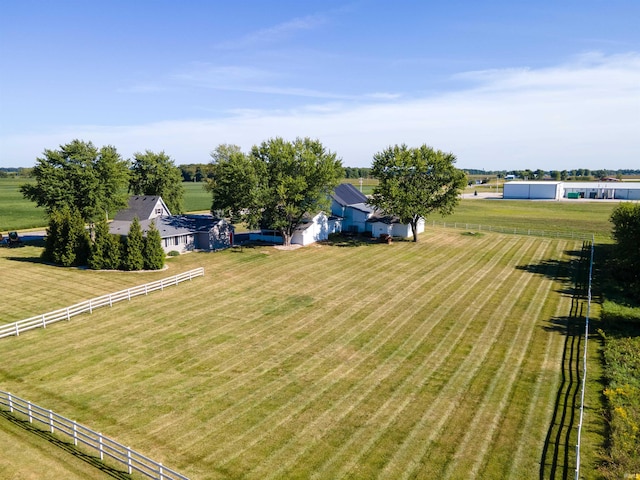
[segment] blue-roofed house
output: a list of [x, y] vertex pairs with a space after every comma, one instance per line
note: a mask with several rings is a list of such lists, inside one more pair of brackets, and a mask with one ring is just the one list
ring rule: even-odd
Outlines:
[[213, 251], [227, 248], [233, 245], [233, 226], [222, 219], [216, 218], [211, 215], [172, 215], [162, 200], [160, 196], [131, 196], [128, 208], [119, 212], [109, 226], [110, 233], [124, 236], [128, 234], [131, 223], [136, 216], [139, 220], [144, 236], [153, 222], [160, 234], [162, 247], [166, 253], [173, 251], [184, 253], [196, 250]]

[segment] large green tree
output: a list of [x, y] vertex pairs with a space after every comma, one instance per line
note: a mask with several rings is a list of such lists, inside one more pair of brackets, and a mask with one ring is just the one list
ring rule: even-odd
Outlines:
[[277, 137], [253, 147], [248, 155], [241, 152], [238, 146], [221, 145], [213, 154], [212, 178], [208, 184], [213, 197], [212, 211], [237, 220], [245, 221], [251, 228], [259, 227], [273, 229], [281, 233], [285, 245], [290, 245], [293, 233], [307, 215], [314, 215], [318, 212], [329, 208], [329, 194], [338, 183], [344, 172], [341, 162], [317, 140], [306, 138], [297, 138], [293, 143]]
[[622, 202], [612, 212], [610, 219], [613, 225], [613, 229], [612, 234], [615, 240], [615, 273], [618, 278], [629, 286], [629, 291], [636, 300], [640, 300], [640, 203]]
[[182, 184], [182, 174], [180, 169], [176, 167], [173, 160], [164, 152], [156, 153], [148, 150], [143, 153], [135, 152], [129, 182], [129, 192], [138, 195], [144, 195], [161, 196], [172, 214], [179, 214], [183, 212], [183, 202], [184, 188]]
[[128, 178], [128, 162], [123, 160], [113, 146], [105, 146], [98, 149], [90, 142], [85, 142], [77, 139], [65, 145], [61, 145], [59, 150], [45, 150], [43, 158], [37, 158], [37, 165], [32, 169], [36, 182], [22, 185], [20, 189], [24, 197], [35, 202], [49, 214], [54, 210], [59, 210], [65, 207], [78, 211], [85, 222], [93, 222], [100, 218], [116, 212], [127, 206], [127, 196], [125, 190]]
[[424, 145], [417, 148], [409, 148], [404, 144], [389, 147], [373, 156], [372, 176], [380, 181], [374, 189], [370, 203], [387, 214], [397, 216], [404, 223], [409, 223], [412, 229], [414, 242], [418, 241], [417, 227], [419, 220], [435, 212], [445, 215], [451, 213], [459, 201], [459, 196], [466, 185], [466, 174], [454, 166], [456, 158], [452, 153], [446, 153]]

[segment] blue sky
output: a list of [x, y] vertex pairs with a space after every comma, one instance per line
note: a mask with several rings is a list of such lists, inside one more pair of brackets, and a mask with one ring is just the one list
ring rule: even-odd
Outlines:
[[238, 144], [245, 150], [276, 135], [291, 140], [300, 135], [319, 139], [348, 166], [370, 166], [374, 154], [391, 144], [427, 145], [456, 154], [459, 168], [504, 169], [640, 168], [640, 0], [489, 1], [240, 1], [49, 1], [15, 0], [2, 3], [0, 18], [0, 166], [32, 166], [45, 149], [54, 149], [76, 138], [116, 147], [125, 159], [142, 150], [165, 151], [177, 164], [210, 162], [210, 152], [221, 143]]

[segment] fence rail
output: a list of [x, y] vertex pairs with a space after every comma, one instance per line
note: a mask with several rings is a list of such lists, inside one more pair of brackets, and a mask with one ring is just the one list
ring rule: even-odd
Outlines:
[[512, 227], [488, 226], [484, 225], [460, 222], [443, 222], [431, 221], [433, 227], [439, 226], [440, 227], [462, 229], [473, 231], [495, 232], [499, 233], [523, 235], [557, 238], [565, 238], [579, 240], [591, 240], [595, 237], [592, 233], [550, 231]]
[[581, 458], [581, 438], [584, 416], [585, 394], [587, 375], [587, 352], [589, 333], [589, 324], [592, 294], [592, 281], [594, 258], [594, 250], [595, 240], [592, 239], [590, 247], [590, 253], [587, 290], [587, 311], [585, 319], [585, 339], [583, 355], [583, 373], [581, 389], [580, 411], [579, 422], [577, 430], [576, 457], [575, 480], [579, 480], [580, 476]]
[[55, 433], [68, 437], [76, 447], [80, 444], [90, 450], [94, 450], [102, 462], [106, 458], [124, 466], [129, 475], [135, 471], [149, 478], [161, 480], [189, 480], [187, 477], [123, 445], [108, 437], [85, 426], [16, 396], [8, 392], [0, 391], [0, 405], [6, 408], [13, 415], [19, 414], [31, 423], [36, 422], [45, 426], [51, 434]]
[[6, 324], [0, 326], [0, 338], [11, 336], [17, 336], [21, 333], [27, 331], [37, 328], [46, 328], [47, 325], [64, 320], [69, 320], [74, 316], [87, 312], [92, 313], [93, 310], [104, 306], [111, 306], [119, 301], [128, 300], [136, 296], [142, 295], [146, 295], [150, 292], [158, 290], [162, 290], [166, 287], [178, 284], [187, 280], [191, 280], [196, 277], [204, 275], [204, 268], [201, 267], [196, 269], [173, 276], [128, 289], [94, 298], [74, 305], [47, 313], [28, 318], [14, 323]]

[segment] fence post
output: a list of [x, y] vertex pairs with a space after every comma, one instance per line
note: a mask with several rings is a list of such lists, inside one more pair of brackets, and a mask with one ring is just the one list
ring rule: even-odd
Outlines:
[[46, 321], [44, 313], [42, 316], [42, 320], [43, 328], [46, 328]]
[[163, 480], [164, 479], [163, 468], [162, 463], [159, 463], [159, 480]]
[[92, 315], [92, 299], [90, 299], [89, 302], [89, 310]]
[[102, 435], [103, 434], [99, 433], [98, 434], [99, 445], [100, 459], [103, 460], [103, 440]]
[[111, 308], [112, 306], [112, 296], [113, 295], [109, 294], [109, 304]]
[[131, 299], [131, 289], [127, 289], [128, 297], [128, 301], [132, 300]]
[[77, 425], [76, 421], [73, 421], [73, 433], [74, 445], [77, 446]]
[[28, 408], [28, 412], [29, 422], [32, 423], [33, 423], [32, 412], [32, 406], [30, 401], [28, 401], [27, 404]]
[[145, 295], [148, 295], [148, 284], [146, 284], [144, 285], [145, 289]]
[[11, 393], [8, 393], [8, 400], [10, 412], [13, 413], [13, 406], [12, 397]]
[[53, 414], [51, 410], [49, 410], [49, 414], [50, 432], [53, 433], [54, 433], [54, 427]]
[[128, 473], [131, 474], [132, 474], [132, 462], [131, 451], [130, 447], [127, 447], [127, 457]]
[[16, 336], [19, 336], [19, 325], [17, 321], [15, 324], [15, 328]]

